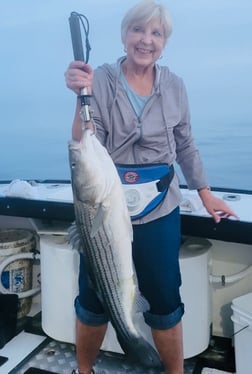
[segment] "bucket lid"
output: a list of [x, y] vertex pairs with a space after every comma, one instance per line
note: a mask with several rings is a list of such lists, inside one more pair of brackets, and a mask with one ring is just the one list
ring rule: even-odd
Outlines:
[[190, 237], [185, 240], [180, 249], [180, 258], [187, 258], [198, 257], [204, 255], [207, 253], [212, 244], [211, 243], [210, 241], [204, 238]]
[[30, 242], [33, 237], [33, 235], [30, 231], [22, 229], [7, 229], [3, 230], [0, 230], [0, 247], [4, 249], [7, 245], [7, 249], [10, 245], [23, 245], [29, 242]]
[[239, 309], [243, 312], [247, 314], [251, 314], [252, 312], [252, 293], [248, 293], [248, 294], [243, 295], [234, 299], [233, 300], [232, 302], [233, 306]]

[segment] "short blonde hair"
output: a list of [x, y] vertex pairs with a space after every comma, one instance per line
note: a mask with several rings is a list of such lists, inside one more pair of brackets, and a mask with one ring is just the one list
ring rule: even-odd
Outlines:
[[121, 37], [123, 42], [125, 41], [126, 35], [129, 29], [134, 23], [139, 22], [143, 22], [147, 23], [154, 19], [159, 19], [164, 30], [164, 34], [165, 42], [166, 43], [168, 39], [172, 32], [172, 24], [171, 17], [167, 9], [163, 5], [159, 4], [152, 0], [142, 0], [129, 10], [126, 14], [122, 20], [121, 25]]

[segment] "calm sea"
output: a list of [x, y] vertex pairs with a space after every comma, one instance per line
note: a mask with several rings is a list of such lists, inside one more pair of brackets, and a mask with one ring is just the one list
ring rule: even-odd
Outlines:
[[[0, 180], [24, 179], [33, 180], [64, 179], [70, 179], [67, 143], [70, 138], [72, 117], [74, 109], [74, 102], [71, 97], [66, 99], [49, 102], [36, 102], [29, 106], [29, 101], [14, 108], [10, 101], [6, 101], [4, 106], [5, 116], [0, 128], [0, 147], [1, 151], [0, 164]], [[205, 120], [202, 126], [200, 117], [192, 120], [194, 137], [203, 159], [210, 186], [252, 190], [252, 125], [246, 117], [238, 120]], [[178, 170], [182, 183], [184, 183], [183, 178]]]

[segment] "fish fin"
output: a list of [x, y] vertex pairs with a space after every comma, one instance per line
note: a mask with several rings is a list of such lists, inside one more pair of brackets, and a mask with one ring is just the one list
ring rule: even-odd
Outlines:
[[68, 232], [67, 237], [66, 237], [69, 244], [71, 244], [73, 249], [75, 249], [79, 252], [83, 252], [83, 249], [81, 244], [80, 235], [76, 224], [75, 222], [69, 227]]
[[130, 343], [123, 338], [119, 333], [117, 336], [118, 340], [123, 350], [131, 361], [142, 365], [147, 368], [155, 368], [164, 369], [160, 359], [160, 357], [157, 351], [143, 336], [139, 336], [131, 339]]
[[142, 313], [150, 309], [150, 306], [147, 300], [146, 299], [140, 292], [137, 287], [136, 295], [135, 293], [135, 298], [133, 304], [133, 311], [136, 313]]
[[133, 310], [133, 314], [136, 313], [142, 313], [150, 309], [150, 307], [149, 303], [145, 297], [142, 294], [139, 289], [138, 284], [137, 278], [135, 270], [134, 271], [133, 276], [133, 280], [135, 292], [134, 291]]
[[96, 214], [94, 218], [93, 223], [90, 234], [90, 237], [93, 238], [97, 233], [99, 229], [102, 225], [104, 220], [105, 212], [106, 210], [102, 204], [99, 204], [98, 208], [96, 212]]
[[133, 228], [132, 223], [130, 217], [127, 217], [127, 224], [130, 237], [132, 244], [133, 242]]
[[[124, 222], [125, 227], [127, 227], [131, 241], [132, 243], [133, 241], [133, 227], [131, 219], [129, 213], [127, 206], [124, 212], [122, 217]], [[126, 206], [126, 203], [125, 204]]]

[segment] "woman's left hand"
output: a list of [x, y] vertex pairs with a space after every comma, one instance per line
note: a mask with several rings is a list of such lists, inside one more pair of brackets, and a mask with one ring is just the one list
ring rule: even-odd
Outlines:
[[236, 218], [236, 219], [240, 219], [239, 218], [235, 212], [229, 208], [229, 206], [221, 199], [213, 195], [213, 194], [208, 188], [204, 188], [199, 191], [198, 192], [204, 206], [209, 214], [212, 216], [216, 223], [219, 223], [221, 220], [221, 218], [227, 218], [232, 216]]

